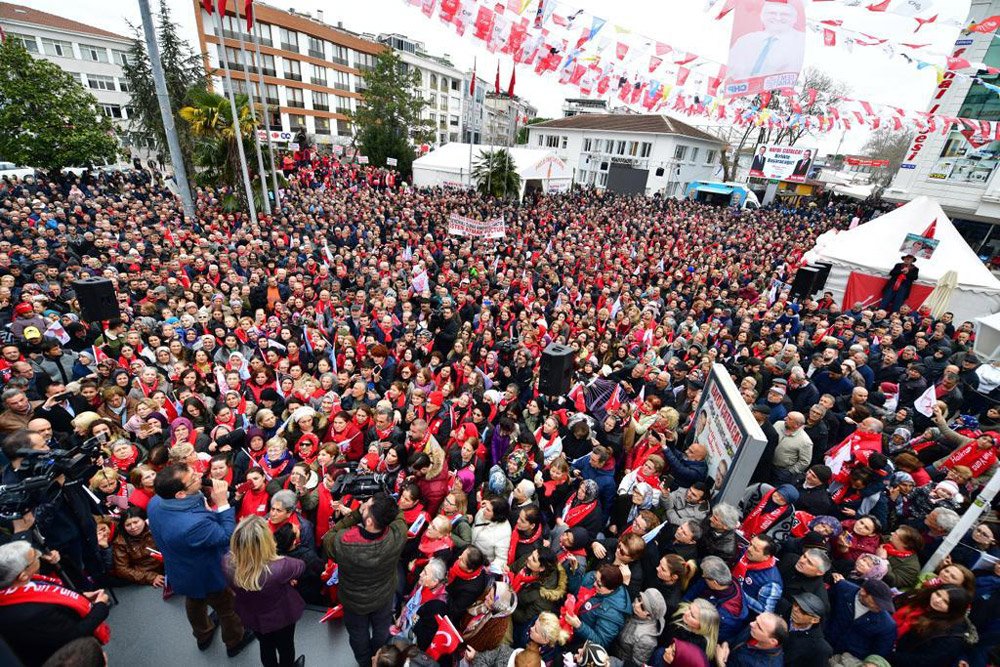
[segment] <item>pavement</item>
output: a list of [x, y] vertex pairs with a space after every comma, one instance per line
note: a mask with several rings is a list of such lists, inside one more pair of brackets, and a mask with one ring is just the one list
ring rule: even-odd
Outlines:
[[[186, 617], [183, 597], [175, 596], [165, 602], [157, 588], [132, 586], [114, 589], [119, 603], [112, 607], [110, 615], [111, 640], [105, 648], [110, 667], [122, 665], [139, 665], [143, 667], [196, 667], [205, 666], [256, 667], [261, 664], [256, 641], [247, 646], [240, 655], [231, 659], [227, 657], [220, 635], [216, 634], [213, 644], [204, 653], [198, 650]], [[308, 608], [296, 626], [295, 642], [297, 653], [306, 655], [306, 665], [322, 665], [326, 667], [355, 667], [346, 632], [340, 619], [319, 624], [324, 610]]]

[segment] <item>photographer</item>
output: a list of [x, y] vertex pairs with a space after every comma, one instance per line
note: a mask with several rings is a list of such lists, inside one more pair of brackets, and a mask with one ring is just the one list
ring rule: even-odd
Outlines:
[[78, 414], [91, 410], [85, 399], [68, 390], [61, 381], [54, 381], [44, 389], [45, 402], [35, 410], [35, 417], [45, 419], [49, 421], [55, 434], [68, 435], [73, 432], [72, 420]]
[[[200, 651], [205, 651], [211, 644], [218, 624], [222, 626], [222, 635], [230, 658], [238, 655], [254, 638], [252, 633], [246, 632], [234, 609], [234, 595], [228, 587], [222, 568], [222, 559], [229, 547], [229, 540], [235, 526], [235, 515], [228, 503], [228, 485], [224, 480], [211, 479], [211, 494], [216, 511], [209, 511], [202, 490], [202, 476], [185, 463], [174, 463], [158, 472], [155, 483], [156, 497], [150, 500], [148, 512], [150, 530], [163, 555], [166, 575], [175, 593], [186, 595], [185, 608]], [[213, 607], [219, 619], [216, 626], [208, 617], [207, 606]]]
[[25, 665], [40, 665], [61, 647], [78, 638], [93, 636], [105, 645], [110, 637], [110, 631], [105, 622], [109, 614], [108, 595], [102, 590], [80, 594], [62, 586], [58, 580], [38, 575], [42, 554], [25, 541], [19, 541], [0, 546], [0, 634]]
[[374, 652], [388, 641], [390, 626], [393, 620], [393, 599], [397, 586], [397, 564], [406, 541], [407, 527], [401, 511], [387, 494], [380, 492], [362, 504], [359, 510], [352, 512], [338, 523], [325, 536], [323, 542], [326, 555], [338, 563], [340, 575], [339, 596], [344, 608], [344, 620], [357, 664], [369, 665]]

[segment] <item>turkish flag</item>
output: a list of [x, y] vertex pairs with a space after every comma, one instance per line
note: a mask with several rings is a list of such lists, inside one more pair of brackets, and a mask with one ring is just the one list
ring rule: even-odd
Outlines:
[[462, 642], [462, 637], [452, 622], [448, 617], [438, 614], [434, 616], [437, 621], [438, 628], [427, 650], [428, 656], [435, 660], [439, 660], [443, 656], [453, 653], [457, 650]]

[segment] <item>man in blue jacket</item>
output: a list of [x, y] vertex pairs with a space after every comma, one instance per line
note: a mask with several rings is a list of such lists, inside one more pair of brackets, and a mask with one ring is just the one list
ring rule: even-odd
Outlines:
[[[245, 630], [234, 608], [234, 594], [227, 586], [222, 567], [223, 559], [228, 550], [230, 537], [235, 527], [235, 513], [228, 503], [228, 484], [223, 480], [212, 480], [212, 498], [216, 511], [209, 510], [201, 490], [202, 476], [186, 464], [171, 464], [157, 474], [154, 486], [156, 495], [151, 499], [148, 508], [149, 525], [155, 541], [163, 555], [166, 577], [175, 592], [186, 596], [185, 604], [187, 616], [200, 650], [205, 651], [212, 643], [216, 627], [222, 625], [222, 635], [229, 657], [237, 656], [254, 638], [253, 633]], [[210, 605], [217, 616], [217, 623], [212, 623], [206, 611]]]
[[873, 654], [887, 656], [891, 653], [896, 637], [896, 624], [892, 616], [895, 611], [889, 586], [879, 580], [867, 580], [862, 588], [848, 581], [838, 574], [833, 574], [835, 583], [830, 590], [831, 613], [825, 633], [836, 654], [849, 653], [860, 661]]

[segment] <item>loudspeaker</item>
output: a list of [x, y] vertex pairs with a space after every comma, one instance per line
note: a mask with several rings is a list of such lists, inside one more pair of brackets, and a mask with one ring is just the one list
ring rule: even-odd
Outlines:
[[540, 369], [538, 391], [540, 395], [551, 396], [561, 396], [569, 392], [572, 379], [573, 367], [573, 357], [574, 351], [571, 347], [555, 343], [551, 343], [543, 350]]
[[108, 279], [96, 277], [87, 277], [71, 283], [80, 306], [82, 319], [88, 322], [94, 322], [119, 318], [121, 317], [121, 313], [113, 283]]
[[819, 272], [816, 278], [816, 280], [813, 286], [813, 293], [824, 291], [832, 266], [832, 264], [825, 262], [817, 262], [815, 265]]
[[790, 296], [792, 298], [804, 299], [812, 295], [815, 291], [814, 287], [819, 273], [819, 269], [811, 267], [802, 267], [797, 272], [791, 285]]

